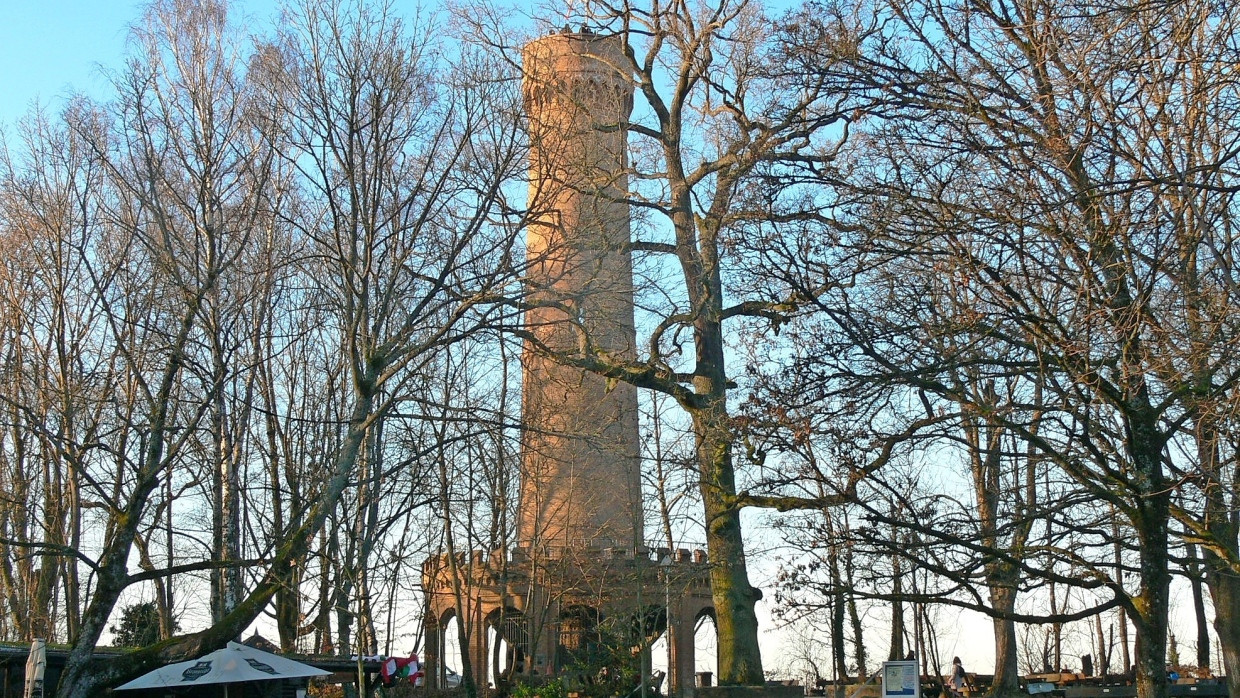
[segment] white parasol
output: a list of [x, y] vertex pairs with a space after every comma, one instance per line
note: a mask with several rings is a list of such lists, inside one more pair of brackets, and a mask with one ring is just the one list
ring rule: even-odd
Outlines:
[[178, 687], [212, 684], [223, 684], [330, 675], [330, 673], [302, 663], [234, 642], [229, 642], [226, 647], [196, 659], [164, 666], [118, 687], [113, 690], [125, 690]]
[[32, 642], [31, 650], [26, 665], [25, 671], [24, 698], [44, 698], [43, 686], [46, 664], [46, 642], [41, 639], [37, 639]]

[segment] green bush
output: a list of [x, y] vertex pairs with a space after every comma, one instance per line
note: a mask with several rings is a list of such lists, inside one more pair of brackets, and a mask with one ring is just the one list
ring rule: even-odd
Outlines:
[[510, 698], [567, 698], [567, 691], [562, 679], [557, 678], [552, 680], [544, 682], [518, 681], [511, 689]]

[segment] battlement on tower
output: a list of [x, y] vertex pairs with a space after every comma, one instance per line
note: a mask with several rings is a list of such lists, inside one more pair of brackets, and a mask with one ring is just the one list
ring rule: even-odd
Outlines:
[[[640, 548], [635, 551], [620, 547], [596, 547], [576, 548], [548, 547], [536, 556], [530, 547], [517, 546], [512, 548], [487, 551], [476, 550], [468, 553], [461, 552], [455, 555], [456, 567], [463, 569], [486, 570], [494, 573], [518, 570], [539, 560], [558, 561], [570, 559], [578, 561], [595, 561], [602, 564], [635, 566], [648, 565], [687, 567], [692, 565], [703, 566], [707, 564], [706, 552], [701, 549]], [[436, 570], [451, 569], [454, 557], [441, 551], [428, 558], [422, 563], [424, 574], [434, 574]]]
[[618, 116], [627, 118], [633, 107], [633, 83], [629, 69], [630, 59], [624, 54], [624, 43], [620, 35], [602, 35], [583, 32], [561, 32], [530, 42], [523, 51], [526, 78], [523, 82], [523, 95], [528, 112], [541, 115], [548, 106], [563, 107], [565, 101], [576, 103], [583, 111], [599, 117]]

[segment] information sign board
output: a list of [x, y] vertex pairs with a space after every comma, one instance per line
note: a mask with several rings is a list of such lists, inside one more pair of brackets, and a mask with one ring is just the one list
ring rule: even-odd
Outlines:
[[920, 698], [920, 676], [917, 662], [913, 660], [883, 661], [882, 672], [882, 698]]

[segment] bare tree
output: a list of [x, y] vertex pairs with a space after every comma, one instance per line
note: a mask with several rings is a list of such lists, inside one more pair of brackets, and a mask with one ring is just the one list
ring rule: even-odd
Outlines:
[[5, 151], [0, 207], [5, 247], [3, 325], [6, 338], [3, 453], [4, 505], [0, 509], [0, 547], [4, 547], [0, 577], [9, 637], [74, 639], [80, 626], [81, 601], [77, 557], [65, 553], [83, 548], [82, 481], [97, 433], [107, 429], [107, 410], [97, 401], [107, 393], [91, 374], [106, 365], [105, 357], [82, 354], [102, 320], [99, 308], [89, 301], [89, 274], [75, 250], [91, 245], [92, 220], [98, 213], [97, 191], [102, 173], [87, 144], [59, 120], [37, 111], [20, 126], [17, 152]]
[[[1199, 412], [1198, 400], [1227, 395], [1235, 376], [1231, 323], [1213, 314], [1210, 356], [1199, 355], [1197, 369], [1182, 347], [1192, 346], [1189, 312], [1199, 295], [1183, 261], [1200, 259], [1202, 227], [1181, 203], [1185, 192], [1217, 192], [1216, 174], [1229, 168], [1231, 147], [1201, 151], [1194, 125], [1204, 118], [1215, 128], [1210, 143], [1232, 143], [1234, 122], [1226, 105], [1231, 90], [1211, 67], [1235, 59], [1232, 11], [1190, 2], [1168, 11], [1000, 2], [925, 3], [880, 5], [872, 12], [823, 7], [838, 25], [803, 16], [801, 27], [831, 27], [803, 45], [855, 96], [863, 121], [854, 160], [826, 178], [859, 197], [837, 229], [858, 255], [832, 271], [838, 285], [814, 303], [837, 326], [875, 375], [984, 411], [1090, 496], [1114, 506], [1135, 542], [1137, 589], [1127, 589], [1098, 557], [1073, 561], [1125, 607], [1138, 632], [1138, 686], [1143, 697], [1165, 695], [1169, 525], [1176, 477], [1167, 446]], [[986, 378], [1018, 376], [1043, 395], [1035, 405], [1031, 388], [1019, 392], [1015, 410], [997, 411], [947, 379], [954, 366], [973, 366]], [[959, 336], [962, 330], [997, 343], [987, 357], [964, 351], [946, 358], [931, 350], [938, 336]], [[942, 294], [926, 293], [936, 279], [965, 289], [968, 303], [954, 303]], [[895, 275], [877, 287], [867, 285], [884, 266]]]
[[[302, 190], [299, 208], [291, 222], [314, 252], [306, 261], [310, 275], [324, 282], [317, 299], [327, 308], [346, 359], [345, 375], [353, 393], [353, 409], [340, 457], [352, 450], [347, 471], [364, 466], [347, 524], [327, 537], [341, 563], [333, 583], [339, 645], [350, 644], [355, 590], [363, 623], [357, 640], [369, 647], [375, 642], [368, 571], [381, 536], [406, 513], [408, 501], [387, 512], [380, 496], [392, 478], [428, 459], [433, 450], [428, 444], [387, 464], [388, 443], [410, 442], [389, 414], [408, 401], [425, 404], [427, 392], [419, 386], [426, 375], [444, 369], [442, 349], [463, 341], [497, 320], [491, 302], [507, 291], [514, 270], [509, 260], [519, 226], [496, 223], [491, 217], [506, 214], [501, 186], [523, 166], [523, 149], [516, 128], [515, 90], [489, 79], [488, 67], [472, 64], [437, 73], [427, 27], [406, 28], [388, 6], [373, 9], [308, 3], [299, 8], [278, 41], [264, 51], [273, 112], [283, 115], [281, 138]], [[415, 419], [439, 419], [433, 408]], [[328, 612], [326, 597], [320, 599], [320, 616]]]
[[[5, 397], [21, 442], [8, 441], [5, 455], [29, 453], [31, 443], [49, 445], [45, 486], [82, 494], [56, 500], [40, 536], [4, 508], [5, 595], [38, 593], [66, 569], [60, 560], [77, 560], [92, 569], [93, 587], [68, 591], [72, 650], [60, 691], [82, 695], [170, 660], [192, 656], [238, 635], [278, 594], [283, 644], [299, 634], [297, 592], [307, 572], [312, 547], [362, 463], [371, 492], [387, 469], [381, 419], [412, 397], [415, 377], [433, 368], [435, 353], [489, 325], [513, 271], [509, 259], [517, 226], [497, 225], [491, 214], [504, 211], [502, 186], [523, 164], [512, 89], [453, 74], [435, 57], [418, 57], [427, 39], [410, 35], [388, 10], [350, 12], [311, 5], [293, 19], [278, 39], [250, 56], [236, 47], [221, 3], [153, 4], [137, 34], [137, 52], [115, 78], [118, 99], [107, 107], [81, 106], [68, 114], [67, 141], [51, 130], [36, 136], [36, 158], [69, 142], [64, 159], [13, 163], [6, 175], [4, 218], [9, 239], [66, 251], [63, 257], [40, 256], [74, 284], [69, 301], [41, 306], [68, 319], [74, 301], [89, 311], [72, 316], [92, 324], [59, 335], [78, 354], [62, 357], [82, 386], [83, 407], [62, 399], [68, 421], [29, 418], [46, 411], [16, 392]], [[173, 579], [204, 570], [215, 576], [215, 618], [211, 626], [120, 657], [96, 658], [93, 651], [122, 592], [155, 582], [165, 615], [174, 613]], [[215, 542], [205, 557], [175, 551], [173, 527], [195, 520], [178, 498], [188, 494], [189, 503], [203, 503]], [[248, 467], [265, 467], [275, 486], [273, 516], [241, 525], [240, 506], [268, 509], [241, 485]], [[389, 521], [369, 494], [355, 511], [364, 525], [355, 557], [369, 560]], [[74, 535], [85, 506], [98, 513], [100, 550], [63, 543], [54, 535]], [[51, 564], [49, 574], [11, 575], [14, 545]], [[70, 218], [50, 223], [36, 218], [52, 197]], [[12, 353], [6, 369], [34, 374], [38, 365]], [[370, 580], [360, 586], [368, 627], [374, 622]], [[348, 395], [306, 386], [330, 375]], [[5, 317], [19, 321], [29, 297], [5, 305]], [[56, 338], [9, 322], [13, 337]], [[306, 459], [330, 462], [324, 473], [306, 478]], [[310, 422], [295, 406], [328, 408]], [[14, 265], [8, 280], [20, 283], [32, 270]], [[304, 451], [291, 446], [298, 433], [313, 437]], [[28, 345], [53, 358], [56, 342]], [[5, 470], [30, 483], [25, 464]], [[297, 368], [278, 362], [290, 357], [310, 360]], [[266, 402], [264, 420], [254, 421], [254, 408]], [[215, 483], [204, 491], [186, 487], [194, 481]], [[260, 421], [268, 437], [254, 439]], [[140, 570], [128, 570], [136, 551]]]

